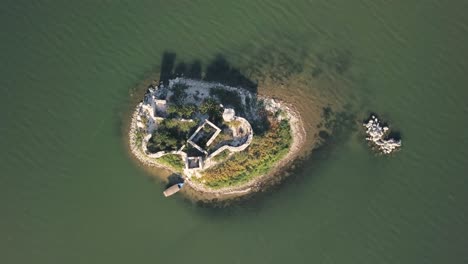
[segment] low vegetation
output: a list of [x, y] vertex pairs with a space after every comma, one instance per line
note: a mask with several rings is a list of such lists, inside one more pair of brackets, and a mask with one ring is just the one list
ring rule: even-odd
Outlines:
[[142, 141], [144, 137], [144, 134], [142, 130], [137, 130], [135, 136], [135, 142], [139, 149], [140, 149], [142, 145]]
[[230, 127], [237, 128], [242, 124], [241, 121], [237, 120], [233, 120], [233, 121], [227, 123]]
[[166, 165], [172, 168], [177, 171], [181, 172], [183, 170], [184, 164], [184, 163], [180, 155], [174, 154], [168, 154], [156, 159], [156, 160], [162, 164]]
[[254, 138], [250, 146], [244, 151], [233, 154], [224, 162], [204, 171], [202, 177], [206, 185], [212, 188], [219, 188], [238, 185], [246, 182], [257, 176], [267, 173], [278, 160], [279, 160], [287, 153], [292, 141], [292, 138], [289, 124], [287, 120], [278, 121], [270, 119], [270, 129], [262, 135]]
[[211, 144], [211, 145], [207, 147], [208, 154], [209, 153], [211, 153], [215, 151], [222, 146], [225, 145], [229, 144], [234, 138], [231, 131], [229, 129], [223, 128], [222, 130], [214, 140]]
[[229, 156], [230, 152], [230, 151], [226, 149], [224, 150], [220, 153], [217, 155], [213, 157], [213, 160], [217, 162], [223, 161]]

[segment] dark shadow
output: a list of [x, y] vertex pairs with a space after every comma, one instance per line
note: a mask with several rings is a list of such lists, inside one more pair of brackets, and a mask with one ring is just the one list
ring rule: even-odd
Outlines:
[[176, 64], [176, 53], [168, 51], [163, 53], [160, 71], [160, 80], [164, 85], [168, 84], [170, 79], [177, 77], [187, 77], [187, 78], [203, 80], [213, 82], [217, 82], [231, 86], [244, 88], [252, 93], [257, 94], [258, 87], [257, 83], [251, 80], [246, 76], [241, 73], [240, 69], [231, 66], [224, 56], [218, 55], [207, 65], [205, 74], [203, 76], [203, 68], [201, 62], [198, 60], [193, 61], [190, 65], [182, 61], [181, 61]]
[[330, 138], [330, 134], [326, 131], [324, 130], [320, 130], [318, 134], [318, 135], [322, 140], [326, 140]]
[[202, 65], [200, 61], [199, 60], [195, 60], [190, 66], [188, 70], [186, 75], [188, 78], [201, 80], [202, 78]]
[[402, 138], [401, 132], [399, 131], [392, 131], [392, 129], [388, 135], [387, 134], [387, 139], [391, 139], [392, 138], [396, 140], [401, 140]]
[[188, 64], [183, 61], [176, 63], [176, 54], [169, 52], [164, 52], [161, 64], [160, 79], [166, 86], [169, 80], [176, 77], [183, 77], [200, 80], [202, 79], [202, 63], [198, 60], [193, 61], [191, 64]]
[[248, 90], [252, 93], [257, 94], [258, 89], [258, 85], [254, 82], [242, 74], [239, 69], [231, 66], [225, 58], [221, 55], [217, 55], [214, 60], [210, 62], [206, 68], [206, 73], [203, 80], [214, 82], [219, 82], [230, 86], [237, 87], [241, 87]]
[[175, 68], [174, 73], [175, 77], [184, 77], [186, 76], [188, 71], [188, 67], [186, 63], [182, 62], [179, 62]]
[[163, 53], [161, 64], [160, 75], [160, 80], [164, 85], [168, 85], [169, 81], [169, 80], [173, 78], [173, 70], [175, 65], [176, 55], [175, 53], [167, 51]]
[[180, 176], [182, 175], [177, 174], [173, 173], [175, 174], [172, 174], [167, 178], [168, 182], [166, 185], [166, 188], [168, 188], [173, 185], [180, 183], [183, 183], [184, 181], [182, 177]]

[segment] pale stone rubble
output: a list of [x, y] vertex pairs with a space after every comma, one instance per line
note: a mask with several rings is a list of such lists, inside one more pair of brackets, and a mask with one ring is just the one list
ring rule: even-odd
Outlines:
[[379, 122], [378, 118], [372, 115], [368, 122], [363, 124], [364, 127], [366, 127], [366, 134], [368, 135], [365, 139], [371, 142], [384, 154], [389, 154], [393, 152], [401, 147], [401, 141], [393, 138], [385, 139], [389, 132], [389, 128], [385, 126], [381, 126], [380, 122]]
[[234, 120], [235, 116], [235, 110], [230, 108], [225, 108], [223, 114], [223, 120], [226, 122], [230, 122]]

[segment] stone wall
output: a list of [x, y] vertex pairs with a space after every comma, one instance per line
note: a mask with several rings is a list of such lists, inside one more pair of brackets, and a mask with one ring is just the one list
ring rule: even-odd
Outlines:
[[233, 153], [242, 151], [246, 149], [251, 143], [253, 139], [253, 131], [249, 122], [245, 119], [241, 117], [235, 117], [235, 121], [236, 120], [241, 122], [243, 127], [247, 127], [247, 134], [248, 132], [247, 140], [241, 145], [237, 146], [233, 146], [225, 145], [221, 147], [212, 153], [207, 157], [205, 161], [205, 165], [204, 169], [205, 169], [214, 165], [218, 163], [216, 162], [215, 162], [211, 159], [213, 158], [225, 150], [228, 150]]

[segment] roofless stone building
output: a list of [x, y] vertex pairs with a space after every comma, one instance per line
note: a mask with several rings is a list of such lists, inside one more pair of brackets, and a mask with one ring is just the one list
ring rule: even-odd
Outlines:
[[[143, 101], [138, 106], [136, 126], [144, 131], [145, 136], [142, 138], [141, 147], [142, 152], [147, 156], [151, 158], [159, 158], [169, 154], [180, 155], [185, 164], [183, 171], [187, 177], [195, 176], [199, 177], [201, 171], [217, 164], [214, 158], [225, 150], [231, 153], [242, 151], [246, 149], [252, 141], [253, 135], [253, 131], [249, 122], [244, 118], [237, 116], [234, 108], [225, 108], [220, 104], [221, 114], [226, 128], [222, 129], [212, 122], [208, 120], [209, 116], [203, 115], [198, 116], [200, 122], [197, 128], [180, 149], [172, 151], [168, 151], [162, 150], [152, 154], [148, 149], [148, 143], [154, 132], [158, 130], [160, 122], [168, 118], [167, 108], [171, 105], [171, 100], [174, 93], [170, 90], [176, 85], [186, 85], [184, 103], [191, 104], [200, 105], [202, 101], [210, 97], [210, 90], [213, 85], [205, 82], [179, 78], [171, 80], [168, 87], [161, 85], [149, 89]], [[226, 133], [230, 135], [230, 140], [219, 140], [220, 133]], [[178, 121], [185, 122], [197, 122], [192, 119], [178, 119]], [[185, 148], [192, 148], [197, 151], [189, 151]]]

